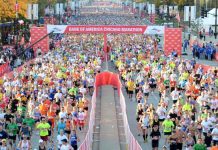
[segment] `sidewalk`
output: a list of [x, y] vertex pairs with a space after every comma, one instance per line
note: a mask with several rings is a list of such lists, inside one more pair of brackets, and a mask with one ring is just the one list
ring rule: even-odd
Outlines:
[[[205, 65], [213, 66], [214, 67], [218, 67], [218, 61], [213, 60], [213, 61], [203, 59], [199, 59], [199, 61], [197, 58], [195, 59], [197, 63]], [[182, 55], [182, 59], [183, 58], [190, 60], [193, 59], [192, 54], [190, 50], [186, 51], [188, 55]]]

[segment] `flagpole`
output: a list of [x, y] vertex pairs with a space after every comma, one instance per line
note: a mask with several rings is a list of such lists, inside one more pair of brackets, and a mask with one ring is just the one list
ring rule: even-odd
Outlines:
[[17, 0], [16, 0], [16, 4], [15, 8], [16, 14], [16, 20], [18, 18], [18, 14], [17, 10], [18, 8], [18, 4]]
[[[15, 23], [15, 30], [17, 30], [17, 26], [18, 16], [18, 4], [17, 0], [16, 0], [15, 9], [15, 16], [16, 14]], [[17, 46], [18, 41], [18, 31], [15, 31], [16, 35], [15, 41], [16, 39], [15, 43]]]

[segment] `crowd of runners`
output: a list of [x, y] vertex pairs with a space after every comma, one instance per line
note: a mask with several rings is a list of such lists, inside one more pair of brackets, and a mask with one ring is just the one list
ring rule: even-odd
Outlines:
[[[130, 100], [137, 102], [136, 117], [138, 132], [138, 136], [142, 136], [143, 140], [147, 144], [149, 138], [151, 142], [152, 148], [157, 150], [159, 148], [174, 150], [179, 149], [195, 150], [218, 149], [218, 122], [217, 118], [218, 100], [218, 73], [217, 68], [211, 69], [205, 72], [201, 66], [196, 69], [194, 60], [189, 61], [172, 55], [167, 58], [161, 51], [155, 51], [155, 37], [144, 35], [131, 36], [129, 35], [117, 35], [112, 42], [113, 50], [111, 57], [115, 64], [118, 70]], [[148, 99], [155, 91], [158, 91], [159, 95], [156, 99], [153, 99], [149, 104]], [[164, 145], [159, 146], [159, 141], [164, 138]], [[155, 101], [159, 101], [157, 106], [154, 105]]]
[[134, 16], [128, 15], [130, 16], [124, 15], [116, 14], [98, 14], [100, 15], [93, 14], [95, 15], [88, 14], [90, 15], [85, 15], [81, 16], [76, 20], [72, 21], [72, 24], [77, 25], [110, 25], [141, 25], [145, 25], [146, 23], [145, 21], [139, 18], [135, 18]]
[[[0, 78], [0, 150], [9, 150], [14, 149], [27, 150], [34, 148], [41, 150], [54, 149], [66, 150], [73, 149], [77, 149], [78, 145], [80, 132], [84, 132], [89, 116], [89, 101], [93, 91], [94, 81], [94, 77], [101, 69], [102, 59], [103, 35], [63, 35], [62, 39], [54, 42], [56, 46], [47, 53], [24, 65], [21, 72], [14, 71], [11, 77], [6, 75]], [[138, 135], [141, 136], [146, 144], [151, 144], [153, 149], [160, 148], [159, 142], [161, 138], [165, 140], [163, 149], [171, 148], [170, 150], [182, 149], [193, 150], [203, 150], [210, 147], [213, 150], [217, 149], [218, 141], [218, 122], [217, 118], [218, 100], [218, 73], [216, 68], [206, 72], [200, 67], [196, 68], [194, 60], [187, 61], [179, 57], [170, 56], [166, 57], [157, 47], [156, 37], [144, 35], [109, 35], [110, 44], [112, 49], [111, 54], [111, 59], [115, 64], [119, 72], [130, 100], [137, 102], [136, 117], [138, 131]], [[94, 15], [82, 16], [74, 23], [77, 25], [142, 25], [146, 23], [132, 16], [105, 15]], [[148, 102], [149, 95], [159, 91], [158, 105], [156, 106]], [[36, 137], [40, 137], [37, 146], [32, 144]], [[151, 139], [151, 143], [148, 143], [148, 139]]]
[[[96, 55], [97, 51], [92, 50], [93, 45], [96, 45], [96, 49], [101, 46], [99, 42], [101, 36], [92, 36], [92, 40], [89, 39], [90, 35], [67, 35], [62, 38], [61, 43], [57, 42], [56, 48], [28, 63], [24, 64], [22, 71], [18, 73], [15, 69], [14, 74], [1, 77], [0, 83], [1, 87], [0, 98], [0, 150], [12, 150], [16, 149], [25, 150], [29, 150], [33, 148], [41, 150], [50, 149], [57, 149], [64, 150], [77, 149], [77, 143], [79, 140], [77, 133], [84, 132], [84, 127], [87, 123], [89, 109], [89, 101], [93, 91], [94, 81], [95, 74], [99, 72], [101, 68], [101, 59]], [[36, 138], [41, 139], [37, 142], [35, 142]], [[81, 44], [81, 39], [82, 37], [83, 44]], [[36, 145], [31, 144], [33, 141]], [[39, 130], [39, 135], [37, 134]]]

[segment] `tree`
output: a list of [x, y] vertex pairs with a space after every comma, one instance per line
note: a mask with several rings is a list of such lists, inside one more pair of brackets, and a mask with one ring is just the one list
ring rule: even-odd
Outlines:
[[134, 2], [139, 3], [143, 3], [147, 1], [145, 0], [134, 0]]
[[[15, 8], [16, 0], [0, 0], [0, 15], [1, 19], [7, 19], [12, 18], [12, 19], [16, 17], [16, 13]], [[18, 14], [22, 16], [26, 17], [27, 5], [29, 3], [34, 3], [38, 1], [36, 0], [17, 0], [18, 6], [19, 4]]]

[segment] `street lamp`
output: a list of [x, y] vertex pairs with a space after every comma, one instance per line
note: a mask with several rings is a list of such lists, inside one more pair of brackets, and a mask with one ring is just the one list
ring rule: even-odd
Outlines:
[[14, 20], [14, 31], [15, 35], [16, 39], [15, 37], [16, 40], [15, 41], [16, 46], [18, 42], [18, 31], [16, 30], [18, 30], [17, 26], [18, 20], [18, 11], [19, 5], [17, 1], [18, 0], [16, 0], [15, 9], [15, 14], [16, 16]]
[[218, 6], [218, 0], [216, 0], [216, 4], [215, 8], [216, 6], [215, 13], [215, 33], [214, 34], [216, 40], [217, 38], [217, 20], [218, 14], [217, 16]]

